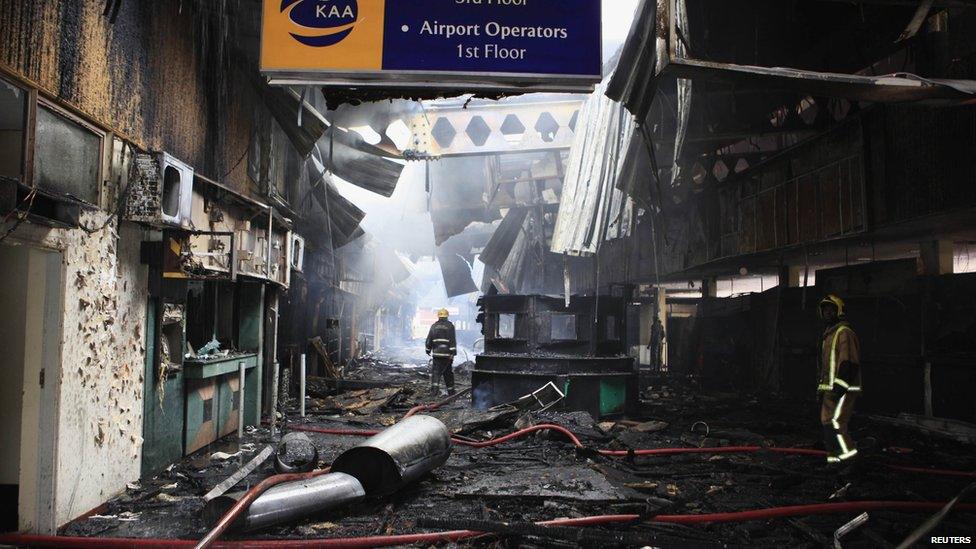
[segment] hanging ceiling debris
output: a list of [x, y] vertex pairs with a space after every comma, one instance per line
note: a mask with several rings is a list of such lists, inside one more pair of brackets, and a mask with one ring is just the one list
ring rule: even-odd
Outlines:
[[329, 167], [336, 176], [355, 185], [388, 198], [393, 195], [404, 167], [402, 163], [384, 158], [387, 152], [368, 143], [357, 133], [333, 126], [326, 133], [319, 146], [324, 164]]
[[312, 194], [320, 206], [329, 216], [334, 248], [339, 248], [365, 234], [364, 230], [360, 226], [365, 213], [342, 195], [335, 187], [328, 175], [323, 174], [318, 183], [312, 187]]
[[489, 211], [484, 199], [485, 194], [491, 187], [492, 176], [487, 163], [483, 157], [456, 157], [427, 163], [428, 175], [427, 177], [431, 217], [434, 227], [435, 243], [439, 246], [452, 236], [459, 234], [469, 225], [476, 222], [491, 222], [499, 217], [495, 212]]
[[329, 128], [329, 124], [321, 114], [309, 103], [305, 101], [292, 90], [287, 88], [273, 87], [261, 83], [257, 84], [265, 103], [277, 122], [303, 159], [308, 157], [317, 143]]
[[[925, 78], [909, 72], [894, 70], [885, 74], [870, 74], [864, 71], [845, 73], [835, 69], [812, 70], [800, 68], [802, 56], [793, 56], [794, 67], [772, 66], [759, 62], [774, 55], [770, 52], [757, 53], [751, 62], [722, 62], [712, 55], [719, 43], [737, 40], [750, 29], [737, 25], [749, 18], [751, 25], [758, 25], [751, 14], [734, 13], [738, 7], [708, 5], [713, 14], [694, 16], [705, 8], [698, 1], [644, 0], [640, 5], [637, 20], [623, 48], [619, 68], [612, 76], [607, 91], [608, 96], [623, 103], [640, 121], [647, 117], [662, 77], [674, 77], [725, 81], [739, 86], [767, 91], [801, 91], [809, 94], [875, 102], [926, 102], [959, 103], [971, 100], [976, 92], [976, 81], [941, 78]], [[681, 9], [686, 3], [696, 22], [689, 28], [678, 23]], [[789, 6], [778, 6], [764, 11], [758, 19], [773, 20], [779, 12], [794, 9]], [[825, 16], [820, 15], [808, 26], [811, 31]], [[741, 52], [743, 48], [727, 47], [726, 52]], [[823, 8], [823, 3], [813, 3], [823, 12], [834, 12]], [[685, 43], [694, 46], [685, 52], [681, 51]], [[724, 17], [723, 25], [710, 24]], [[796, 36], [792, 40], [803, 41], [804, 36]], [[773, 35], [773, 31], [763, 30], [763, 34]], [[877, 7], [867, 15], [879, 13]]]
[[514, 208], [509, 210], [478, 258], [486, 265], [496, 270], [501, 270], [505, 262], [512, 252], [518, 237], [523, 230], [528, 210], [527, 208]]
[[630, 234], [634, 203], [626, 195], [615, 188], [627, 148], [636, 128], [633, 119], [620, 104], [606, 97], [606, 81], [588, 99], [581, 111], [576, 141], [570, 153], [556, 227], [551, 246], [552, 253], [575, 255], [591, 255], [597, 252], [603, 240], [625, 237]]

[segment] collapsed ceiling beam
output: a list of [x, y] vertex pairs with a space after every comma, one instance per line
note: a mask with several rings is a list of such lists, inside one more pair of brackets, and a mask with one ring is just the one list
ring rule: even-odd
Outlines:
[[920, 102], [961, 103], [973, 99], [976, 94], [976, 81], [929, 79], [910, 74], [867, 76], [820, 72], [778, 67], [773, 68], [729, 63], [721, 63], [683, 58], [673, 58], [663, 69], [663, 73], [681, 78], [699, 78], [763, 83], [773, 90], [791, 90], [817, 96], [844, 98], [853, 100], [890, 103], [901, 102]]

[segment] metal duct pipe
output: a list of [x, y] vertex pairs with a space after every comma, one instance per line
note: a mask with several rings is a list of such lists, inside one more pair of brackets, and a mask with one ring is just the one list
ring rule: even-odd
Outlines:
[[[364, 499], [366, 493], [357, 479], [345, 473], [331, 473], [310, 479], [280, 484], [269, 489], [254, 501], [246, 511], [231, 526], [233, 530], [248, 532], [264, 529], [275, 525], [292, 522], [312, 514], [330, 510]], [[205, 509], [205, 517], [210, 525], [216, 524], [221, 518], [245, 493], [239, 492], [218, 497], [207, 503]]]
[[405, 485], [424, 476], [447, 461], [453, 448], [448, 428], [439, 420], [430, 416], [416, 415], [405, 419], [340, 455], [332, 464], [332, 471], [346, 473], [358, 479], [369, 496], [389, 495]]
[[308, 436], [301, 432], [290, 432], [283, 436], [277, 447], [275, 466], [277, 472], [283, 474], [310, 472], [317, 466], [319, 454], [317, 448]]

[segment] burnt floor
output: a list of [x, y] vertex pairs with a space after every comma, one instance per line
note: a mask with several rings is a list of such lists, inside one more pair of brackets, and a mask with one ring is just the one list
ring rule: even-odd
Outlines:
[[[574, 449], [561, 435], [535, 435], [485, 450], [456, 446], [448, 463], [423, 480], [388, 498], [370, 501], [249, 536], [227, 535], [227, 539], [335, 538], [434, 531], [464, 528], [467, 520], [530, 522], [567, 517], [615, 514], [695, 514], [738, 511], [789, 505], [867, 500], [948, 502], [972, 480], [896, 472], [882, 465], [888, 463], [973, 471], [976, 467], [973, 447], [875, 423], [859, 416], [852, 425], [856, 440], [873, 442], [875, 449], [864, 453], [860, 466], [838, 470], [826, 467], [821, 458], [770, 453], [621, 458], [609, 458]], [[597, 422], [584, 413], [550, 413], [532, 418], [535, 423], [554, 422], [570, 427], [587, 447], [617, 449], [743, 445], [820, 447], [815, 404], [743, 399], [733, 395], [702, 395], [690, 384], [674, 382], [652, 386], [639, 417], [629, 419], [643, 423]], [[144, 481], [108, 503], [99, 515], [72, 522], [61, 531], [63, 535], [199, 539], [208, 530], [202, 515], [204, 493], [238, 469], [238, 460], [218, 461], [210, 458], [215, 451], [237, 449], [234, 440], [184, 459], [156, 478]], [[590, 529], [608, 534], [606, 539], [581, 545], [732, 546], [818, 547], [832, 544], [833, 532], [858, 513], [692, 526], [645, 523]], [[311, 409], [305, 425], [334, 428], [381, 429], [403, 415], [412, 405], [429, 401], [423, 365], [401, 368], [396, 361], [367, 362], [354, 378], [374, 374], [401, 390], [393, 396], [383, 393], [384, 405], [368, 413], [335, 412], [335, 408], [357, 400], [340, 394], [317, 405], [331, 407], [326, 414]], [[895, 546], [932, 513], [875, 511], [866, 525], [845, 539], [844, 547]], [[515, 418], [469, 411], [464, 400], [435, 413], [459, 435], [486, 440], [512, 431]], [[581, 543], [522, 535], [488, 535], [461, 543], [482, 546], [575, 546]], [[362, 438], [312, 434], [324, 466]], [[973, 536], [976, 514], [955, 511], [931, 535]], [[266, 428], [247, 434], [245, 460], [272, 440]], [[238, 487], [246, 487], [273, 473], [270, 460]], [[611, 531], [630, 534], [626, 543], [615, 543]], [[417, 525], [433, 517], [443, 521], [438, 528]], [[359, 393], [361, 402], [370, 400], [367, 393]]]

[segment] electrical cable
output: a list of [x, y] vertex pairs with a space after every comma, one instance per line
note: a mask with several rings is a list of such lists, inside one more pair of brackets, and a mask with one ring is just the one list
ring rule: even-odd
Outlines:
[[[6, 215], [0, 225], [7, 223], [11, 215], [17, 214], [17, 220], [0, 238], [0, 242], [2, 242], [14, 232], [28, 217], [32, 208], [38, 189], [34, 188], [28, 194], [23, 201]], [[20, 213], [20, 207], [25, 204], [27, 204], [26, 210]]]

